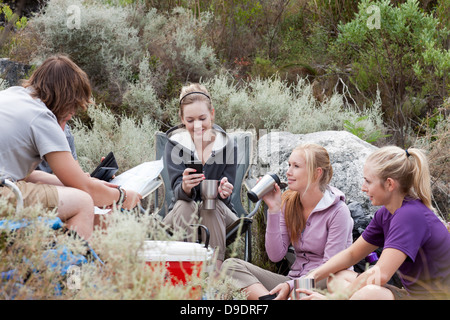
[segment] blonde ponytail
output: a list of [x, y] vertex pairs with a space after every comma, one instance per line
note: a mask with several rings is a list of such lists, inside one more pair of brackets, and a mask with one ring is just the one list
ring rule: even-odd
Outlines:
[[289, 232], [290, 238], [291, 243], [295, 243], [299, 238], [303, 230], [306, 223], [303, 216], [303, 207], [300, 195], [297, 191], [288, 190], [283, 193], [282, 198], [282, 205], [285, 209], [285, 219], [287, 228]]
[[399, 182], [401, 190], [404, 194], [413, 198], [418, 198], [429, 208], [433, 210], [431, 199], [431, 183], [428, 162], [424, 152], [416, 148], [412, 148], [404, 150], [396, 146], [385, 146], [376, 151], [367, 158], [366, 163], [370, 163], [371, 168], [375, 170], [381, 181], [385, 181], [387, 178], [391, 178]]
[[429, 208], [433, 210], [432, 203], [431, 181], [429, 169], [428, 161], [425, 155], [421, 150], [415, 148], [411, 148], [407, 150], [411, 156], [409, 158], [413, 165], [413, 184], [412, 188], [409, 193], [413, 196], [420, 198], [425, 205]]

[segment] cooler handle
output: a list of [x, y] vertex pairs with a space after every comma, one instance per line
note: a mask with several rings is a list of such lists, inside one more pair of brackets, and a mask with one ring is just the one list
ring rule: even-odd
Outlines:
[[[199, 227], [204, 229], [206, 236], [205, 244], [205, 248], [207, 249], [209, 244], [210, 234], [209, 230], [206, 226], [199, 224], [192, 224], [189, 226], [195, 227]], [[199, 234], [199, 238], [201, 238], [201, 232], [200, 228], [198, 232]]]

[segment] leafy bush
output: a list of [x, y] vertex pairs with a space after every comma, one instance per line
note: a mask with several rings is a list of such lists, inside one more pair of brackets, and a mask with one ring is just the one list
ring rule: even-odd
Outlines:
[[132, 117], [127, 117], [123, 115], [120, 119], [113, 114], [110, 110], [104, 107], [97, 108], [92, 105], [88, 110], [88, 115], [91, 119], [92, 123], [90, 128], [79, 119], [75, 119], [72, 130], [75, 140], [75, 144], [80, 165], [84, 171], [91, 172], [98, 164], [102, 156], [106, 156], [112, 150], [119, 165], [120, 173], [143, 162], [154, 160], [154, 134], [158, 129], [158, 125], [148, 116], [144, 116], [138, 120]]
[[[27, 18], [23, 16], [24, 17], [19, 17], [18, 15], [14, 13], [8, 5], [2, 4], [2, 2], [0, 2], [0, 14], [4, 14], [4, 20], [7, 26], [7, 27], [12, 28], [22, 29], [26, 27], [27, 23]], [[1, 26], [0, 27], [0, 33], [5, 31], [5, 27]]]
[[375, 92], [375, 88], [379, 83], [383, 102], [383, 110], [391, 126], [398, 130], [395, 139], [401, 145], [405, 144], [405, 134], [404, 130], [409, 128], [411, 119], [426, 111], [427, 97], [432, 93], [440, 95], [441, 103], [448, 93], [448, 85], [445, 80], [450, 70], [450, 54], [444, 45], [449, 33], [445, 26], [439, 26], [439, 20], [421, 10], [417, 0], [408, 0], [397, 7], [393, 6], [390, 1], [384, 0], [374, 1], [364, 0], [359, 3], [358, 12], [352, 21], [339, 25], [340, 34], [333, 48], [335, 57], [344, 58], [343, 64], [349, 63], [352, 67], [350, 78], [357, 87], [365, 92], [370, 96]]
[[364, 121], [368, 119], [368, 116], [361, 116], [356, 119], [354, 123], [349, 120], [345, 120], [344, 122], [344, 126], [345, 130], [364, 140], [369, 143], [373, 143], [377, 141], [382, 138], [384, 138], [389, 136], [391, 135], [384, 135], [379, 131], [378, 130], [368, 134], [364, 125], [360, 125], [364, 123]]
[[110, 97], [119, 97], [125, 89], [132, 74], [132, 68], [138, 59], [143, 55], [139, 45], [138, 30], [129, 23], [128, 19], [131, 9], [124, 7], [113, 7], [94, 2], [83, 3], [82, 1], [62, 0], [51, 0], [40, 13], [30, 20], [30, 26], [41, 38], [35, 53], [34, 62], [38, 63], [54, 53], [64, 53], [69, 55], [82, 69], [86, 71], [97, 90], [104, 93], [106, 89]]
[[203, 13], [197, 18], [192, 15], [190, 11], [182, 8], [175, 8], [170, 14], [158, 13], [154, 8], [143, 14], [143, 7], [138, 5], [109, 6], [108, 1], [87, 1], [51, 0], [39, 14], [30, 20], [30, 28], [40, 39], [35, 52], [34, 63], [39, 63], [51, 54], [66, 53], [87, 72], [94, 86], [98, 100], [106, 102], [117, 110], [125, 94], [124, 105], [133, 113], [140, 115], [149, 103], [155, 118], [160, 118], [158, 99], [171, 94], [172, 82], [178, 83], [187, 79], [197, 81], [202, 77], [211, 76], [217, 68], [217, 60], [213, 49], [208, 46], [201, 35], [205, 33], [211, 14]]
[[20, 17], [15, 13], [13, 11], [9, 5], [3, 4], [3, 1], [0, 1], [0, 17], [3, 19], [0, 19], [0, 56], [8, 55], [9, 52], [14, 51], [16, 47], [20, 45], [20, 42], [17, 36], [14, 31], [20, 32], [27, 26], [28, 20], [25, 16]]
[[268, 17], [273, 12], [266, 6], [270, 3], [266, 1], [246, 0], [247, 1], [234, 0], [221, 2], [217, 1], [204, 1], [203, 10], [212, 10], [213, 16], [212, 25], [209, 36], [215, 45], [214, 45], [221, 59], [230, 67], [232, 61], [237, 58], [246, 58], [252, 56], [255, 52], [258, 45], [262, 41], [261, 36], [264, 32], [260, 32], [263, 27], [268, 25], [264, 21], [264, 17]]
[[[258, 78], [239, 85], [230, 74], [221, 74], [203, 83], [209, 89], [216, 112], [214, 121], [226, 129], [257, 129], [288, 131], [294, 133], [307, 133], [326, 130], [343, 130], [346, 119], [352, 121], [363, 116], [366, 120], [361, 123], [369, 135], [378, 132], [383, 133], [385, 130], [382, 120], [379, 100], [375, 100], [372, 106], [360, 112], [345, 103], [342, 95], [335, 93], [331, 98], [321, 102], [315, 99], [311, 84], [305, 80], [299, 79], [296, 84], [289, 84], [276, 76], [266, 79]], [[174, 108], [172, 120], [178, 120]]]
[[450, 109], [450, 99], [448, 99], [442, 109], [436, 111], [427, 117], [426, 121], [424, 120], [421, 125], [420, 131], [424, 131], [423, 135], [418, 136], [414, 144], [420, 148], [427, 150], [432, 181], [433, 205], [446, 222], [450, 220], [450, 183], [450, 156], [448, 150], [450, 150], [450, 120], [447, 115]]
[[180, 7], [176, 7], [170, 14], [161, 14], [157, 13], [156, 9], [152, 9], [148, 12], [143, 21], [144, 28], [143, 29], [142, 40], [152, 55], [157, 56], [165, 67], [173, 72], [179, 77], [183, 76], [197, 82], [200, 78], [212, 76], [217, 70], [217, 66], [218, 62], [213, 48], [206, 44], [204, 34], [206, 33], [209, 22], [211, 18], [211, 14], [207, 12], [203, 12], [196, 18], [190, 11]]
[[139, 79], [133, 83], [129, 84], [128, 89], [124, 95], [123, 102], [129, 112], [140, 117], [146, 115], [150, 116], [154, 119], [160, 119], [163, 114], [162, 103], [159, 101], [157, 89], [159, 86], [158, 79], [163, 80], [165, 79], [164, 75], [157, 71], [151, 69], [149, 56], [144, 56], [139, 66]]

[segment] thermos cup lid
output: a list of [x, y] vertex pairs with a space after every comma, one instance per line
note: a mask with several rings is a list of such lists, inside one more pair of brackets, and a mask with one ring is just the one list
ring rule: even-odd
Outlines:
[[371, 263], [373, 263], [377, 261], [378, 260], [378, 256], [377, 256], [376, 252], [373, 252], [371, 253], [365, 258], [366, 262]]
[[252, 191], [251, 190], [247, 192], [248, 197], [251, 201], [255, 203], [256, 202], [259, 200], [257, 195]]
[[268, 173], [275, 181], [278, 185], [279, 186], [281, 187], [281, 181], [278, 176], [279, 175], [277, 175], [273, 173]]

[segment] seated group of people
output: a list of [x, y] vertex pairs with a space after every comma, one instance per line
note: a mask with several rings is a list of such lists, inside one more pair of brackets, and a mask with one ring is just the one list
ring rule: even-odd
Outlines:
[[[298, 145], [291, 153], [287, 173], [288, 191], [282, 192], [277, 184], [263, 199], [267, 206], [266, 252], [272, 261], [280, 261], [286, 254], [291, 244], [295, 250], [295, 260], [287, 276], [273, 273], [238, 259], [225, 259], [226, 228], [238, 219], [231, 200], [235, 180], [237, 161], [237, 147], [225, 131], [214, 122], [215, 111], [209, 93], [203, 85], [192, 84], [182, 88], [179, 103], [179, 113], [181, 124], [168, 130], [165, 158], [174, 196], [169, 211], [163, 222], [172, 227], [189, 232], [191, 223], [199, 220], [208, 227], [211, 235], [210, 244], [217, 249], [217, 269], [222, 268], [252, 300], [270, 294], [277, 299], [287, 299], [293, 289], [293, 280], [302, 277], [314, 279], [318, 288], [327, 288], [333, 296], [333, 282], [346, 287], [347, 298], [360, 299], [448, 298], [450, 289], [450, 234], [445, 226], [434, 214], [431, 202], [431, 186], [427, 158], [421, 150], [411, 148], [406, 150], [393, 146], [381, 148], [367, 158], [364, 168], [364, 181], [362, 188], [375, 206], [381, 206], [360, 238], [353, 243], [352, 238], [353, 221], [341, 191], [329, 185], [333, 172], [327, 149], [315, 144]], [[86, 73], [65, 55], [57, 55], [46, 60], [23, 85], [0, 91], [0, 121], [2, 125], [2, 137], [0, 141], [0, 174], [14, 181], [23, 194], [25, 207], [40, 203], [48, 209], [57, 208], [58, 217], [88, 242], [97, 221], [94, 217], [94, 206], [103, 207], [119, 206], [130, 210], [139, 204], [142, 196], [132, 190], [126, 190], [103, 181], [88, 177], [82, 170], [71, 152], [64, 130], [67, 123], [79, 108], [86, 109], [91, 99], [91, 87]], [[203, 209], [199, 187], [204, 179], [218, 179], [218, 199], [215, 210]], [[351, 267], [379, 247], [383, 247], [383, 251], [374, 267], [360, 274], [353, 271]], [[389, 280], [397, 271], [403, 284], [402, 289], [386, 284]], [[304, 289], [299, 289], [309, 299], [326, 298], [318, 293]], [[202, 173], [186, 165], [191, 161], [202, 162]], [[44, 159], [53, 174], [36, 168]], [[0, 188], [0, 197], [13, 197], [8, 188]]]

